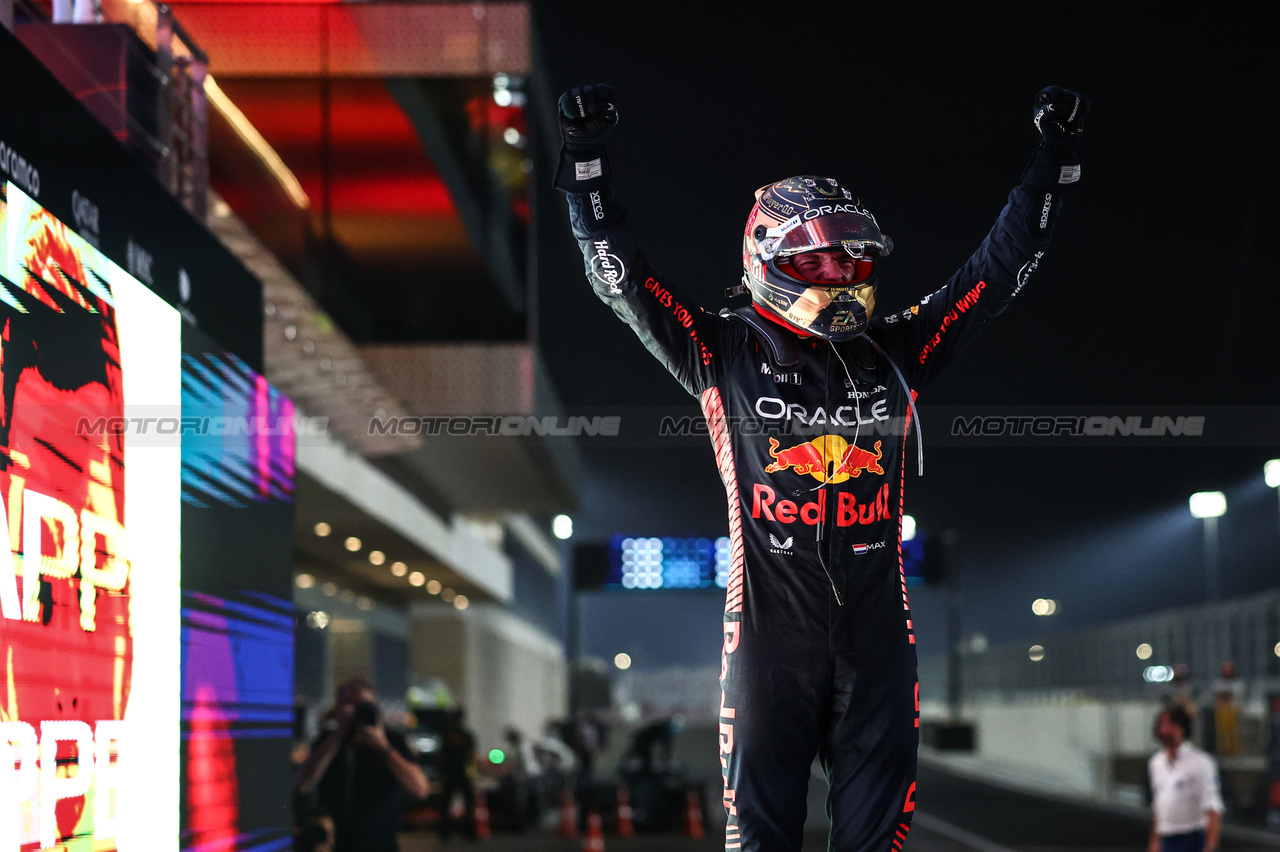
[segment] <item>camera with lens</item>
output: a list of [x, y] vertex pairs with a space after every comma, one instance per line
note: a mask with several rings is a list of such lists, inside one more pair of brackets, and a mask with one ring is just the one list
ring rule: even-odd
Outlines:
[[380, 718], [380, 712], [376, 703], [372, 702], [362, 702], [354, 709], [354, 720], [361, 725], [371, 726], [378, 725]]

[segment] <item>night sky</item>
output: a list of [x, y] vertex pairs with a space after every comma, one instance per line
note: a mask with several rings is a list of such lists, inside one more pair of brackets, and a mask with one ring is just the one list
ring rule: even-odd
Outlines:
[[[1277, 231], [1277, 66], [1270, 40], [1276, 28], [1242, 4], [1221, 4], [1197, 16], [1151, 15], [1125, 7], [958, 4], [945, 10], [817, 3], [740, 8], [713, 25], [700, 13], [695, 24], [652, 4], [533, 3], [554, 93], [588, 81], [613, 84], [621, 122], [608, 143], [616, 186], [632, 212], [632, 226], [651, 261], [698, 303], [717, 310], [740, 275], [741, 232], [756, 187], [793, 174], [829, 174], [853, 189], [896, 243], [882, 273], [877, 310], [900, 310], [942, 285], [982, 239], [1039, 140], [1030, 120], [1033, 94], [1050, 83], [1083, 92], [1093, 105], [1081, 151], [1084, 175], [1036, 275], [1011, 308], [921, 396], [927, 476], [908, 475], [906, 507], [925, 529], [955, 530], [967, 626], [1000, 638], [1032, 630], [1028, 594], [1063, 597], [1063, 628], [1202, 598], [1199, 526], [1187, 514], [1186, 497], [1197, 490], [1227, 490], [1231, 508], [1223, 523], [1224, 595], [1277, 586], [1280, 531], [1275, 495], [1261, 487], [1261, 465], [1280, 452], [1280, 433], [1260, 425], [1280, 394], [1273, 319], [1280, 305], [1280, 281], [1270, 256]], [[588, 482], [575, 521], [580, 539], [603, 539], [613, 533], [724, 535], [725, 496], [708, 445], [650, 440], [655, 413], [697, 414], [697, 405], [590, 292], [566, 224], [539, 245], [539, 342], [565, 405], [575, 414], [623, 414], [623, 438], [587, 446]], [[1210, 438], [1152, 446], [968, 446], [945, 438], [951, 411], [999, 406], [1012, 413], [1046, 405], [1080, 414], [1116, 414], [1153, 405], [1208, 417]], [[1251, 435], [1213, 445], [1225, 424]], [[553, 197], [539, 215], [563, 217], [563, 202]]]

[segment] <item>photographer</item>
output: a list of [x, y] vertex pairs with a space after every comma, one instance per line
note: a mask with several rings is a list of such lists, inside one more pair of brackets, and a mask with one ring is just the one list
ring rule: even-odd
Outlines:
[[428, 794], [428, 782], [407, 742], [401, 733], [386, 730], [373, 688], [367, 679], [357, 676], [344, 681], [336, 690], [334, 706], [326, 718], [325, 730], [313, 744], [309, 755], [299, 769], [294, 789], [300, 794], [316, 796], [318, 806], [333, 817], [336, 852], [396, 852], [402, 790], [420, 799]]

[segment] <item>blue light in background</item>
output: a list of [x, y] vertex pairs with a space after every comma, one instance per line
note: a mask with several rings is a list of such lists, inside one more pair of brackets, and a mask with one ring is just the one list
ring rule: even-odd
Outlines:
[[674, 589], [680, 590], [726, 588], [729, 573], [730, 546], [728, 537], [716, 538], [642, 537], [615, 535], [610, 543], [610, 574], [605, 586], [627, 590]]
[[918, 532], [912, 539], [901, 541], [901, 548], [905, 583], [910, 587], [922, 586], [925, 582], [924, 571], [924, 562], [926, 546], [926, 536]]

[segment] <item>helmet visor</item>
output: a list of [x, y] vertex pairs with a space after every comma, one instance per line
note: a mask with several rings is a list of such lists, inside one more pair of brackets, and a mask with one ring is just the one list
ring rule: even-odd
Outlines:
[[780, 227], [782, 234], [775, 250], [779, 258], [824, 248], [842, 248], [853, 257], [862, 257], [869, 254], [877, 255], [886, 253], [884, 239], [877, 225], [867, 216], [850, 211], [816, 216], [810, 219], [793, 218]]
[[873, 255], [859, 256], [853, 255], [847, 251], [837, 248], [806, 252], [778, 259], [777, 266], [779, 271], [803, 282], [817, 286], [837, 287], [860, 283], [867, 280], [873, 273], [876, 261]]

